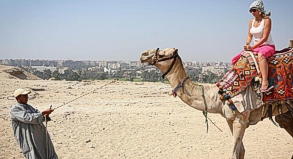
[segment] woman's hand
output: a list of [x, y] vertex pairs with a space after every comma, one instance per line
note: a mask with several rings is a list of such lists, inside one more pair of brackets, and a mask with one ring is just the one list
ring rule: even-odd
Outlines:
[[245, 51], [247, 51], [247, 47], [250, 46], [245, 44], [243, 47]]
[[252, 46], [248, 45], [244, 45], [244, 49], [245, 51], [249, 51], [253, 49]]

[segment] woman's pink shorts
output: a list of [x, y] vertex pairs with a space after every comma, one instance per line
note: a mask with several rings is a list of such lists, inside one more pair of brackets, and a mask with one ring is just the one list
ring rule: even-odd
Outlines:
[[[258, 47], [253, 49], [252, 52], [259, 53], [260, 53], [266, 57], [267, 58], [268, 58], [273, 55], [275, 54], [275, 45], [262, 45]], [[244, 51], [244, 50], [242, 51], [237, 55], [234, 57], [233, 56], [232, 63], [233, 65], [238, 61]]]

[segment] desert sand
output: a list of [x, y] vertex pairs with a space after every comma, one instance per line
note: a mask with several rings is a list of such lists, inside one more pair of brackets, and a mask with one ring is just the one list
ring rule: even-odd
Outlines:
[[[142, 83], [117, 81], [113, 83], [109, 81], [85, 81], [87, 82], [38, 80], [15, 78], [0, 69], [0, 99], [1, 103], [0, 108], [0, 159], [24, 158], [13, 136], [9, 114], [10, 107], [16, 103], [13, 93], [16, 88], [25, 88], [33, 91], [29, 96], [29, 104], [42, 111], [50, 107], [57, 108], [50, 116], [53, 120], [48, 123], [47, 127], [59, 158], [64, 159], [118, 159], [122, 158], [133, 159], [147, 159], [151, 158], [166, 159], [190, 158], [203, 159], [222, 159], [231, 157], [232, 152], [232, 136], [224, 118], [217, 114], [208, 114], [209, 118], [220, 128], [222, 132], [209, 121], [208, 134], [204, 116], [201, 111], [196, 110], [186, 105], [178, 98], [174, 98], [171, 94], [171, 87], [167, 84], [146, 82]], [[244, 142], [246, 153], [245, 157], [249, 159], [291, 159], [293, 152], [293, 141], [291, 136], [284, 130], [272, 124], [269, 118], [249, 127], [246, 132]]]

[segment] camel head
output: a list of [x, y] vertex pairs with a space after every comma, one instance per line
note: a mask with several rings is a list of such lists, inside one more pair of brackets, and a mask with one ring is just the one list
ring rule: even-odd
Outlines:
[[157, 67], [162, 73], [163, 71], [163, 77], [169, 73], [173, 67], [176, 60], [176, 59], [180, 58], [178, 54], [178, 49], [172, 48], [167, 48], [163, 50], [155, 49], [157, 50], [147, 50], [142, 53], [140, 60], [143, 63], [148, 63]]
[[172, 61], [173, 61], [175, 57], [179, 57], [178, 54], [178, 49], [172, 48], [167, 48], [163, 50], [156, 49], [158, 50], [152, 49], [154, 50], [147, 50], [143, 52], [140, 58], [140, 61], [143, 63], [148, 63], [155, 66], [163, 72], [164, 72], [164, 70], [168, 68], [172, 65]]

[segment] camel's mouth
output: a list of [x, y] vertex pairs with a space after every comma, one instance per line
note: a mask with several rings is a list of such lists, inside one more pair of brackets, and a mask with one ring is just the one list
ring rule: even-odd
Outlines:
[[142, 55], [140, 59], [141, 62], [144, 63], [150, 62], [150, 60], [151, 60], [153, 56], [146, 56]]
[[153, 56], [154, 58], [155, 52], [154, 50], [145, 50], [147, 51], [143, 52], [140, 58], [141, 63], [153, 63], [154, 59]]

